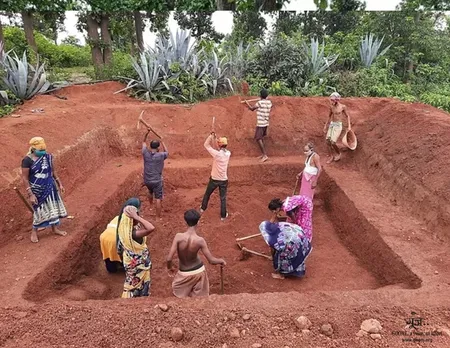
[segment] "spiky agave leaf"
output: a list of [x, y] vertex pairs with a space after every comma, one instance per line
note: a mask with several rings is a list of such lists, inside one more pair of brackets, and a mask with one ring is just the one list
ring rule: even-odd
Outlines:
[[324, 52], [324, 42], [320, 46], [318, 39], [311, 38], [310, 45], [303, 44], [303, 55], [306, 61], [308, 69], [309, 78], [322, 75], [325, 71], [329, 69], [332, 64], [336, 61], [339, 55], [333, 55], [325, 57]]
[[37, 94], [45, 92], [50, 85], [47, 80], [45, 72], [45, 65], [39, 63], [39, 59], [37, 60], [36, 67], [27, 62], [26, 50], [23, 54], [22, 59], [19, 59], [15, 53], [13, 58], [9, 53], [4, 54], [4, 58], [1, 62], [6, 74], [3, 80], [7, 88], [18, 98], [22, 100], [30, 99]]
[[384, 37], [380, 39], [376, 37], [372, 33], [368, 34], [361, 39], [359, 50], [361, 61], [364, 67], [370, 67], [377, 58], [385, 54], [392, 45], [387, 46], [385, 49], [380, 52], [379, 51], [381, 47]]

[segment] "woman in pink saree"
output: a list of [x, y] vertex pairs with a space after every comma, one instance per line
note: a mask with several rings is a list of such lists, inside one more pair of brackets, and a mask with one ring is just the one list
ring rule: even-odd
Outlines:
[[312, 237], [312, 219], [313, 203], [311, 198], [305, 195], [295, 195], [297, 196], [287, 197], [283, 204], [282, 208], [284, 212], [285, 211], [288, 218], [287, 222], [296, 224], [301, 227], [305, 235], [311, 243]]
[[309, 142], [305, 145], [304, 149], [304, 153], [306, 156], [305, 162], [305, 166], [302, 172], [297, 175], [297, 179], [301, 179], [301, 185], [299, 195], [304, 195], [309, 197], [313, 199], [316, 186], [317, 186], [317, 181], [321, 173], [322, 169], [320, 161], [320, 157], [314, 150], [313, 144]]

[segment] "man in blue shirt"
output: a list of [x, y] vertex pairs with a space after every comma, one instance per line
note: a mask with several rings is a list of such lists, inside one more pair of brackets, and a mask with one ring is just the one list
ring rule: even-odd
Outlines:
[[[149, 199], [151, 206], [153, 203], [153, 199], [156, 198], [156, 215], [159, 219], [162, 210], [161, 201], [163, 198], [163, 179], [162, 174], [164, 166], [164, 162], [168, 157], [168, 150], [162, 139], [151, 141], [149, 150], [146, 143], [150, 131], [149, 129], [144, 138], [142, 146], [142, 153], [144, 161], [144, 183], [148, 188], [150, 195]], [[160, 147], [162, 144], [163, 152], [160, 152]]]

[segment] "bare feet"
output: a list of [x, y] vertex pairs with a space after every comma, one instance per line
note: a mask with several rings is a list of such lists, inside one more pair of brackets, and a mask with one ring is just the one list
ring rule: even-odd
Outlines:
[[67, 235], [67, 232], [59, 230], [60, 229], [54, 229], [53, 231], [56, 235], [65, 236]]
[[266, 155], [265, 155], [261, 158], [260, 162], [262, 163], [268, 160], [268, 156]]
[[336, 161], [336, 162], [340, 160], [341, 158], [341, 154], [338, 155], [334, 157], [334, 161]]
[[272, 278], [277, 279], [284, 279], [286, 278], [282, 275], [278, 273], [273, 273], [271, 274]]
[[260, 159], [265, 155], [260, 155], [256, 158]]
[[334, 161], [334, 157], [333, 156], [329, 156], [331, 157], [325, 162], [328, 164], [332, 163]]
[[33, 230], [31, 234], [31, 241], [32, 243], [36, 243], [39, 242], [38, 236], [37, 235], [37, 231], [35, 230]]

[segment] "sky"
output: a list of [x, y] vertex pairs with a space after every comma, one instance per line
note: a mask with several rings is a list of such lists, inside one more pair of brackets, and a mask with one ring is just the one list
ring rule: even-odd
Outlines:
[[[64, 32], [59, 33], [58, 38], [58, 42], [60, 42], [69, 35], [76, 36], [83, 45], [85, 42], [85, 33], [78, 32], [76, 28], [77, 19], [77, 13], [73, 11], [66, 12], [65, 28]], [[216, 11], [212, 17], [213, 24], [217, 32], [224, 34], [228, 34], [232, 32], [233, 18], [232, 13], [228, 11]], [[400, 2], [400, 0], [366, 0], [366, 11], [382, 11], [395, 10], [395, 8]], [[293, 11], [310, 11], [317, 10], [313, 0], [291, 0], [290, 3], [285, 5], [283, 9]], [[146, 28], [144, 35], [144, 43], [148, 46], [153, 46], [156, 36], [155, 34], [150, 32], [149, 28]], [[179, 28], [172, 14], [169, 19], [169, 28], [173, 33]], [[270, 15], [264, 15], [268, 25], [268, 28], [271, 28], [274, 20]]]

